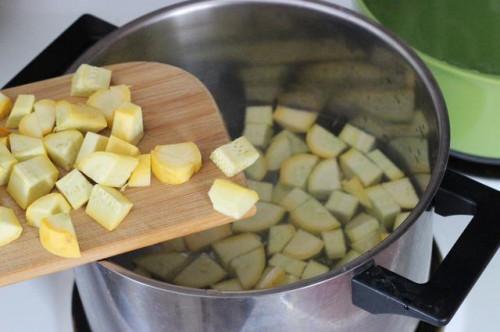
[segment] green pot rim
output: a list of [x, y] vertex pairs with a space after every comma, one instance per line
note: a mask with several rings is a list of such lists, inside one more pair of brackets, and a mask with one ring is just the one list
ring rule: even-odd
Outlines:
[[[500, 86], [500, 75], [488, 74], [473, 70], [467, 69], [454, 65], [448, 63], [444, 61], [440, 60], [421, 51], [410, 45], [426, 63], [436, 68], [438, 68], [444, 71], [452, 72], [455, 75], [470, 79], [482, 81], [486, 83]], [[375, 16], [370, 10], [367, 6], [364, 0], [355, 0], [357, 6], [361, 12], [371, 19], [379, 24], [383, 25]]]

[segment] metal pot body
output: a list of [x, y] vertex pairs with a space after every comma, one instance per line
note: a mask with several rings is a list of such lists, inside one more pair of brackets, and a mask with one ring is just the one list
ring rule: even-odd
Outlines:
[[[263, 295], [252, 294], [237, 296], [204, 296], [196, 294], [190, 294], [188, 290], [177, 287], [167, 289], [159, 282], [150, 281], [144, 284], [130, 272], [109, 262], [84, 265], [75, 270], [77, 284], [92, 330], [96, 332], [155, 331], [195, 332], [246, 331], [350, 331], [413, 331], [418, 323], [416, 319], [395, 315], [374, 315], [356, 307], [351, 302], [351, 281], [354, 271], [350, 271], [329, 279], [320, 281], [303, 288], [284, 290], [279, 293]], [[400, 239], [389, 246], [375, 257], [376, 262], [414, 280], [422, 282], [426, 280], [429, 272], [432, 242], [432, 224], [430, 218], [430, 212], [426, 212]]]
[[245, 105], [279, 103], [320, 112], [321, 124], [335, 131], [348, 120], [377, 136], [384, 150], [401, 163], [416, 185], [421, 184], [421, 201], [405, 223], [375, 248], [338, 271], [274, 290], [239, 293], [224, 293], [178, 287], [139, 276], [128, 270], [131, 254], [76, 268], [76, 282], [93, 331], [305, 331], [412, 331], [418, 322], [414, 318], [392, 315], [372, 315], [354, 306], [351, 301], [351, 279], [371, 258], [377, 263], [417, 282], [425, 282], [429, 272], [432, 243], [432, 227], [427, 209], [444, 173], [449, 142], [446, 112], [432, 77], [414, 53], [381, 28], [344, 9], [314, 1], [237, 1], [190, 2], [163, 9], [124, 26], [97, 44], [82, 56], [75, 65], [86, 62], [99, 65], [136, 60], [158, 61], [173, 64], [189, 71], [202, 80], [217, 101], [231, 136], [241, 136]]

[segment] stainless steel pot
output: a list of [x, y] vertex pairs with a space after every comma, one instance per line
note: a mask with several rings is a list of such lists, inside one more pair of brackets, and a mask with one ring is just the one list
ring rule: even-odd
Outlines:
[[[219, 105], [231, 135], [240, 135], [245, 104], [278, 102], [322, 112], [324, 125], [334, 130], [348, 119], [376, 135], [389, 153], [403, 164], [415, 183], [421, 185], [421, 200], [406, 222], [375, 248], [342, 268], [312, 279], [270, 290], [239, 293], [225, 293], [174, 286], [137, 275], [128, 269], [130, 254], [76, 268], [76, 279], [85, 309], [94, 331], [325, 331], [412, 331], [420, 319], [439, 325], [446, 325], [500, 244], [500, 228], [494, 219], [500, 193], [446, 170], [449, 145], [449, 129], [447, 113], [442, 97], [430, 73], [413, 52], [386, 30], [345, 9], [317, 1], [279, 0], [207, 0], [185, 3], [165, 8], [127, 24], [91, 48], [74, 64], [91, 63], [100, 65], [135, 60], [159, 61], [182, 67], [199, 77], [211, 91]], [[426, 284], [415, 284], [428, 281], [432, 239], [431, 207], [444, 214], [474, 212], [476, 216], [436, 273]], [[409, 120], [416, 118], [416, 107], [420, 118], [417, 124]]]

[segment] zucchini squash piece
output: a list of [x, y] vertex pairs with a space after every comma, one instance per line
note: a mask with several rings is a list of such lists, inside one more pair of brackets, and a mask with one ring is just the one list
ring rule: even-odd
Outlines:
[[395, 217], [401, 212], [401, 208], [391, 196], [387, 190], [385, 190], [383, 186], [379, 185], [365, 189], [370, 199], [372, 204], [372, 208], [370, 211], [381, 223], [387, 229], [392, 229]]
[[322, 240], [311, 234], [302, 230], [298, 230], [291, 239], [288, 243], [283, 250], [283, 254], [289, 257], [295, 258], [301, 260], [306, 260], [319, 254], [323, 248], [324, 244]]
[[227, 144], [221, 146], [216, 149], [210, 154], [210, 158], [226, 176], [231, 177], [242, 171], [253, 164], [259, 158], [259, 153], [246, 137], [242, 136]]
[[408, 178], [402, 178], [394, 181], [383, 183], [382, 186], [390, 195], [397, 204], [403, 209], [413, 209], [418, 203], [419, 199], [412, 184]]
[[314, 199], [309, 199], [290, 213], [291, 220], [294, 225], [304, 230], [314, 234], [318, 234], [324, 231], [332, 230], [340, 227], [340, 224], [336, 218], [330, 214], [330, 212], [320, 203]]
[[285, 280], [286, 274], [284, 270], [280, 267], [267, 267], [264, 271], [260, 279], [255, 288], [258, 289], [264, 289], [273, 288], [282, 284]]
[[347, 147], [345, 143], [338, 138], [332, 133], [319, 125], [315, 124], [312, 128], [308, 130], [306, 137], [306, 141], [308, 146], [312, 153], [322, 158], [332, 158], [337, 156], [343, 152]]
[[255, 162], [247, 168], [244, 170], [246, 176], [250, 179], [257, 181], [261, 181], [266, 176], [267, 172], [267, 165], [266, 160], [263, 155], [259, 150], [259, 155]]
[[211, 286], [211, 288], [220, 291], [242, 291], [244, 290], [237, 278], [227, 280], [223, 281]]
[[367, 154], [367, 157], [373, 161], [383, 172], [386, 177], [390, 180], [396, 180], [404, 177], [404, 173], [384, 154], [380, 150], [376, 149]]
[[342, 189], [346, 192], [354, 196], [359, 200], [360, 204], [364, 206], [366, 208], [370, 209], [372, 206], [371, 202], [367, 194], [365, 189], [360, 181], [357, 177], [353, 177], [349, 180], [346, 180], [342, 181]]
[[339, 190], [334, 190], [331, 194], [325, 206], [330, 212], [344, 224], [348, 222], [353, 217], [359, 206], [359, 199], [352, 195], [343, 192]]
[[270, 227], [280, 222], [283, 218], [286, 212], [282, 207], [271, 203], [265, 202], [256, 202], [256, 208], [257, 210], [255, 215], [249, 218], [235, 221], [232, 225], [233, 232], [260, 232], [266, 230]]
[[317, 156], [310, 154], [298, 154], [291, 157], [284, 161], [280, 170], [280, 183], [289, 186], [294, 187], [305, 188], [310, 174], [312, 170], [317, 163], [319, 158]]
[[272, 140], [266, 152], [265, 157], [266, 161], [267, 169], [273, 171], [280, 169], [282, 163], [290, 157], [292, 153], [290, 142], [286, 135], [277, 134]]
[[246, 123], [243, 132], [243, 136], [247, 138], [255, 147], [263, 148], [267, 147], [273, 135], [272, 127], [264, 124], [250, 123]]
[[375, 137], [356, 127], [349, 124], [346, 124], [343, 128], [339, 135], [340, 139], [352, 147], [356, 148], [358, 150], [366, 153], [372, 150], [376, 142]]
[[227, 275], [226, 271], [206, 254], [203, 253], [197, 258], [183, 269], [173, 280], [173, 283], [182, 286], [198, 288], [204, 288], [217, 283], [223, 279]]
[[291, 212], [311, 198], [311, 196], [299, 188], [295, 188], [290, 191], [281, 199], [280, 204], [283, 208], [289, 212]]
[[322, 200], [327, 199], [332, 192], [333, 191], [341, 188], [340, 177], [340, 173], [338, 165], [336, 160], [332, 158], [323, 160], [318, 163], [311, 172], [308, 179], [308, 192], [316, 198]]
[[228, 237], [232, 235], [231, 225], [227, 224], [216, 227], [200, 232], [188, 235], [184, 237], [185, 244], [190, 251], [198, 251], [210, 246], [213, 243]]
[[300, 277], [305, 269], [306, 263], [300, 260], [293, 258], [287, 256], [279, 253], [273, 255], [269, 261], [269, 266], [278, 267], [282, 268], [286, 272], [297, 277]]
[[278, 104], [272, 118], [280, 125], [284, 128], [296, 133], [304, 133], [313, 125], [316, 120], [318, 113], [309, 111], [299, 110], [279, 105]]
[[228, 267], [230, 261], [236, 257], [240, 256], [257, 248], [263, 245], [259, 236], [255, 234], [251, 233], [244, 233], [226, 238], [222, 240], [212, 243], [212, 248], [217, 256], [224, 267]]
[[142, 255], [134, 259], [134, 263], [139, 267], [145, 270], [154, 276], [164, 281], [170, 282], [176, 274], [186, 266], [190, 262], [189, 255], [183, 253], [173, 252], [171, 253], [157, 253]]
[[382, 170], [369, 159], [359, 151], [353, 148], [348, 151], [340, 156], [340, 165], [346, 177], [350, 178], [356, 176], [362, 183], [365, 187], [373, 185], [377, 183], [381, 180], [383, 174]]
[[333, 259], [338, 259], [343, 258], [346, 254], [347, 249], [344, 236], [344, 232], [340, 228], [335, 230], [322, 232], [321, 234], [325, 247], [325, 251], [328, 258]]
[[247, 180], [247, 184], [248, 188], [253, 190], [258, 193], [259, 199], [261, 201], [271, 202], [272, 200], [273, 184], [268, 182], [263, 182], [257, 181]]
[[345, 227], [345, 232], [351, 243], [362, 239], [368, 235], [375, 232], [379, 230], [380, 226], [378, 221], [373, 217], [365, 213], [360, 213], [348, 223]]
[[247, 290], [253, 288], [258, 282], [261, 277], [266, 265], [266, 261], [264, 248], [261, 246], [247, 253], [237, 257], [230, 261], [230, 267], [234, 272], [243, 288]]
[[245, 114], [245, 124], [262, 124], [271, 127], [273, 124], [273, 113], [272, 106], [264, 105], [266, 106], [250, 106], [246, 107]]
[[325, 273], [329, 271], [330, 270], [328, 267], [313, 260], [309, 260], [305, 268], [301, 277], [301, 279], [308, 279]]
[[281, 252], [292, 238], [296, 232], [295, 227], [290, 224], [284, 224], [280, 225], [277, 225], [270, 227], [269, 232], [267, 250], [268, 255], [272, 255]]

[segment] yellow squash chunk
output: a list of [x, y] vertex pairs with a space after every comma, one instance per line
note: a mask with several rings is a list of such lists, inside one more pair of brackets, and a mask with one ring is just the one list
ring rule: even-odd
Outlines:
[[47, 154], [42, 139], [13, 133], [9, 135], [9, 139], [11, 151], [13, 155], [17, 160], [22, 161], [32, 158], [36, 156], [44, 156]]
[[332, 259], [336, 259], [343, 258], [346, 254], [346, 245], [344, 235], [342, 229], [336, 229], [338, 230], [326, 231], [321, 233], [322, 238], [325, 245], [325, 251], [328, 258]]
[[328, 210], [332, 212], [332, 214], [342, 222], [347, 223], [354, 215], [358, 208], [359, 204], [359, 199], [354, 196], [339, 190], [334, 190], [331, 194], [328, 200], [325, 205]]
[[0, 247], [8, 244], [20, 237], [23, 229], [12, 209], [4, 207], [0, 207]]
[[0, 92], [0, 119], [2, 119], [6, 117], [10, 112], [12, 107], [12, 102], [10, 98], [4, 94]]
[[398, 204], [401, 208], [406, 209], [413, 209], [418, 203], [419, 199], [412, 184], [408, 178], [403, 178], [393, 181], [387, 182], [382, 184], [382, 186], [391, 196]]
[[373, 217], [365, 213], [360, 213], [352, 220], [347, 224], [345, 228], [345, 232], [347, 236], [351, 242], [355, 242], [364, 238], [368, 235], [379, 230], [380, 226], [378, 221]]
[[289, 130], [293, 132], [305, 132], [313, 125], [319, 113], [313, 112], [293, 109], [288, 107], [278, 105], [273, 115], [274, 120], [280, 125], [284, 128]]
[[404, 212], [400, 213], [396, 216], [395, 221], [393, 225], [393, 231], [398, 227], [407, 219], [410, 214], [410, 212]]
[[8, 136], [3, 136], [5, 137], [0, 137], [0, 144], [6, 146], [4, 147], [8, 147], [9, 143], [8, 145]]
[[317, 156], [310, 154], [297, 154], [284, 161], [280, 170], [280, 178], [279, 180], [282, 184], [293, 187], [305, 188], [309, 175], [314, 167], [317, 163], [319, 158]]
[[28, 160], [20, 162], [14, 165], [9, 180], [7, 187], [7, 192], [11, 195], [21, 208], [25, 209], [27, 206], [40, 197], [50, 192], [56, 182], [59, 172], [57, 168], [52, 163], [47, 156], [39, 156]]
[[280, 285], [285, 281], [286, 275], [285, 271], [279, 267], [267, 267], [264, 271], [260, 279], [255, 288], [258, 289], [266, 289], [276, 287]]
[[144, 154], [139, 156], [139, 164], [132, 173], [128, 182], [128, 187], [138, 187], [149, 186], [151, 183], [151, 154]]
[[43, 219], [39, 228], [39, 235], [41, 244], [46, 250], [55, 255], [68, 258], [73, 258], [80, 257], [80, 251], [76, 233], [69, 214], [65, 213], [54, 214]]
[[80, 149], [83, 140], [83, 136], [78, 130], [68, 130], [50, 134], [44, 137], [44, 144], [49, 156], [56, 165], [61, 167], [66, 170], [69, 170], [73, 167], [77, 154]]
[[216, 179], [209, 190], [208, 195], [215, 211], [235, 219], [240, 219], [252, 208], [259, 199], [258, 195], [255, 191], [248, 189], [228, 180], [222, 179]]
[[131, 156], [135, 157], [140, 155], [140, 150], [135, 146], [119, 138], [112, 135], [112, 136], [109, 137], [105, 150], [106, 152], [110, 152], [118, 154]]
[[152, 171], [156, 178], [162, 182], [168, 184], [180, 184], [188, 181], [201, 167], [202, 163], [200, 150], [195, 143], [191, 142], [156, 146], [151, 153], [151, 163]]
[[6, 146], [0, 144], [0, 185], [5, 185], [7, 182], [11, 173], [13, 166], [18, 162], [16, 158], [14, 158]]
[[242, 171], [253, 164], [259, 157], [259, 153], [248, 140], [248, 139], [242, 136], [227, 144], [220, 146], [211, 153], [210, 158], [226, 176], [231, 177]]
[[346, 180], [342, 181], [342, 189], [346, 192], [356, 197], [363, 206], [369, 209], [373, 207], [372, 206], [370, 199], [367, 194], [365, 189], [360, 181], [357, 177], [353, 177], [349, 180]]
[[307, 184], [308, 192], [312, 195], [318, 199], [327, 199], [333, 190], [340, 189], [341, 185], [340, 180], [341, 175], [336, 159], [332, 158], [328, 159], [322, 160], [314, 167], [309, 176]]
[[91, 132], [87, 132], [80, 147], [75, 163], [75, 167], [79, 167], [79, 164], [85, 157], [94, 152], [100, 151], [104, 151], [108, 142], [108, 138], [104, 136]]
[[295, 258], [301, 260], [305, 260], [315, 256], [319, 254], [323, 248], [324, 244], [322, 240], [311, 234], [302, 230], [298, 230], [291, 239], [288, 243], [283, 250], [283, 254], [289, 257]]
[[311, 152], [322, 158], [332, 158], [337, 156], [347, 148], [346, 144], [338, 138], [332, 133], [326, 129], [316, 124], [312, 128], [308, 130], [306, 137], [306, 141], [309, 148]]
[[118, 107], [114, 112], [113, 122], [111, 134], [132, 144], [137, 145], [144, 135], [142, 110], [140, 106], [129, 102], [125, 102]]
[[392, 228], [396, 215], [401, 212], [401, 208], [393, 198], [389, 192], [381, 185], [377, 185], [366, 189], [366, 193], [367, 193], [372, 205], [372, 209], [368, 212], [374, 215], [386, 229], [392, 229]]
[[290, 224], [282, 224], [280, 225], [272, 226], [269, 230], [268, 244], [267, 249], [267, 253], [270, 255], [281, 252], [283, 249], [293, 237], [296, 231], [294, 226]]
[[88, 97], [94, 92], [100, 89], [108, 89], [111, 79], [111, 70], [103, 68], [92, 66], [87, 64], [83, 64], [78, 67], [77, 71], [73, 74], [71, 82], [71, 96]]
[[256, 207], [257, 211], [255, 215], [249, 218], [244, 219], [235, 221], [232, 225], [233, 231], [238, 232], [260, 232], [266, 230], [270, 227], [280, 222], [283, 218], [286, 212], [282, 207], [271, 203], [265, 202], [257, 202]]
[[220, 282], [212, 286], [212, 290], [213, 289], [220, 291], [242, 291], [244, 290], [240, 283], [239, 283], [238, 279], [234, 278], [235, 279], [231, 279]]
[[264, 182], [249, 180], [247, 180], [247, 184], [248, 188], [254, 190], [258, 193], [259, 197], [259, 200], [262, 201], [271, 202], [272, 200], [273, 184], [269, 182]]
[[58, 101], [56, 104], [56, 124], [55, 131], [60, 131], [74, 129], [81, 131], [86, 131], [97, 132], [107, 127], [107, 123], [103, 114], [97, 109], [87, 105], [79, 104], [78, 105], [72, 104], [66, 101]]
[[266, 176], [267, 172], [267, 166], [266, 161], [264, 157], [260, 151], [259, 152], [259, 156], [255, 162], [247, 168], [244, 170], [246, 177], [257, 181], [260, 181]]
[[111, 127], [113, 122], [113, 118], [115, 110], [122, 104], [125, 102], [131, 102], [131, 97], [130, 88], [125, 85], [118, 85], [116, 86], [112, 86], [107, 89], [100, 89], [93, 93], [87, 100], [87, 104], [100, 110], [104, 115], [108, 123], [108, 126]]
[[380, 150], [376, 149], [367, 154], [367, 157], [377, 165], [383, 172], [386, 177], [390, 180], [397, 180], [404, 177], [404, 173], [384, 154]]
[[74, 209], [77, 209], [85, 204], [89, 200], [90, 194], [92, 190], [92, 185], [77, 169], [73, 169], [73, 170], [57, 181], [56, 184], [57, 189], [61, 192]]
[[185, 243], [184, 238], [180, 237], [180, 238], [171, 239], [171, 240], [158, 244], [162, 249], [162, 251], [169, 252], [173, 252], [171, 251], [178, 252], [182, 252], [187, 251], [187, 248]]
[[346, 143], [360, 151], [367, 153], [372, 150], [374, 146], [376, 141], [375, 137], [356, 127], [349, 124], [346, 124], [340, 133], [339, 138]]
[[293, 187], [287, 186], [283, 184], [278, 182], [279, 183], [276, 183], [273, 189], [272, 198], [272, 202], [278, 204], [282, 203], [281, 202], [288, 193], [294, 189]]
[[48, 99], [43, 99], [35, 102], [34, 107], [34, 114], [36, 114], [39, 122], [39, 125], [42, 131], [42, 134], [45, 135], [49, 133], [53, 130], [55, 124], [56, 106], [56, 102], [52, 100]]
[[243, 288], [247, 290], [253, 288], [257, 283], [261, 277], [265, 267], [266, 260], [264, 248], [261, 246], [247, 253], [237, 257], [233, 259], [230, 263], [230, 267], [235, 273], [239, 281]]
[[87, 214], [105, 228], [110, 231], [114, 230], [123, 220], [127, 216], [133, 205], [124, 195], [114, 188], [108, 187], [102, 185], [96, 184], [93, 188], [85, 211]]
[[271, 170], [277, 170], [281, 167], [283, 162], [289, 158], [292, 154], [292, 149], [290, 141], [286, 135], [283, 130], [282, 132], [274, 137], [271, 142], [266, 152], [265, 157], [267, 169]]
[[264, 124], [246, 123], [243, 132], [243, 136], [247, 138], [253, 146], [262, 148], [266, 148], [270, 141], [273, 134], [272, 127]]
[[373, 185], [377, 183], [381, 180], [383, 173], [379, 167], [363, 154], [354, 148], [353, 148], [348, 151], [340, 156], [340, 165], [345, 176], [348, 178], [355, 176], [358, 178], [365, 187]]
[[293, 224], [309, 232], [316, 234], [326, 231], [335, 229], [340, 227], [340, 224], [336, 218], [319, 202], [312, 198], [290, 212], [290, 218]]
[[24, 95], [20, 94], [22, 95], [18, 95], [9, 115], [6, 122], [6, 128], [17, 128], [22, 118], [26, 115], [32, 112], [33, 107], [35, 100], [35, 95]]
[[29, 113], [23, 117], [19, 123], [18, 129], [20, 134], [28, 136], [40, 138], [44, 136], [43, 135], [42, 129], [40, 125], [38, 117], [36, 113]]
[[360, 253], [353, 249], [351, 249], [343, 258], [335, 263], [334, 268], [337, 268], [345, 265], [351, 261], [355, 259], [361, 255]]
[[139, 267], [145, 270], [152, 275], [165, 281], [170, 282], [175, 275], [186, 266], [190, 262], [189, 255], [184, 253], [174, 252], [169, 253], [155, 253], [143, 255], [138, 257], [134, 259], [134, 263]]
[[284, 279], [282, 283], [278, 286], [287, 285], [298, 281], [300, 279], [296, 276], [291, 274], [286, 274]]
[[288, 273], [297, 277], [301, 276], [306, 266], [306, 263], [300, 260], [293, 258], [287, 256], [279, 253], [273, 255], [269, 261], [269, 266], [280, 267]]
[[39, 227], [43, 219], [49, 216], [61, 213], [68, 213], [71, 211], [71, 207], [68, 203], [60, 193], [50, 193], [46, 195], [39, 198], [29, 205], [26, 211], [26, 217], [28, 224], [35, 227]]
[[281, 200], [279, 204], [289, 212], [291, 212], [311, 198], [311, 196], [299, 188], [294, 188], [284, 196]]
[[254, 124], [263, 124], [269, 126], [273, 126], [273, 115], [272, 106], [247, 106], [245, 113], [245, 124], [253, 123]]
[[174, 278], [173, 283], [179, 285], [187, 287], [202, 288], [215, 284], [222, 280], [227, 274], [225, 270], [220, 267], [220, 265], [210, 258], [207, 254], [203, 253], [196, 259], [187, 266]]
[[301, 277], [301, 279], [308, 279], [325, 273], [329, 271], [328, 267], [313, 260], [310, 260], [307, 264], [305, 268]]
[[114, 187], [122, 187], [127, 181], [138, 164], [138, 159], [133, 157], [107, 152], [98, 151], [90, 154], [83, 158], [78, 165], [78, 169], [98, 184]]
[[213, 243], [223, 239], [233, 234], [232, 233], [231, 226], [227, 224], [219, 226], [200, 232], [188, 235], [184, 238], [187, 248], [191, 251], [197, 251], [205, 248], [209, 246]]
[[228, 267], [231, 260], [235, 258], [253, 250], [263, 245], [262, 244], [259, 236], [255, 234], [251, 233], [245, 233], [229, 237], [224, 239], [216, 242], [212, 243], [212, 248], [213, 250], [224, 267]]

